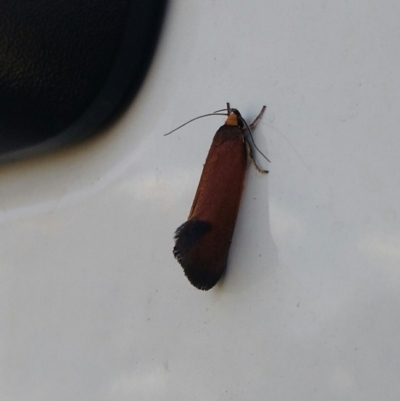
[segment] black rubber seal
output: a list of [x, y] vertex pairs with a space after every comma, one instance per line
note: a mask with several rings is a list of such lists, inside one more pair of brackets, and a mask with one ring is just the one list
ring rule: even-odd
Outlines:
[[168, 0], [0, 0], [0, 160], [14, 159], [62, 146], [93, 134], [123, 111], [140, 88], [152, 58], [161, 29]]

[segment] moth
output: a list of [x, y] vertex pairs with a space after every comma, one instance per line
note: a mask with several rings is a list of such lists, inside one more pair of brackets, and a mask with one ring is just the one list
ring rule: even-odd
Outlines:
[[[267, 108], [264, 106], [254, 122], [248, 125], [238, 110], [230, 107], [228, 102], [227, 108], [208, 115], [215, 115], [226, 110], [227, 119], [224, 124], [217, 130], [208, 153], [190, 212], [187, 221], [177, 228], [175, 235], [175, 245], [172, 253], [183, 268], [185, 274], [193, 286], [201, 290], [210, 290], [217, 282], [225, 271], [230, 246], [238, 213], [245, 180], [245, 175], [249, 159], [252, 160], [257, 170], [263, 174], [269, 171], [260, 169], [253, 159], [253, 146], [269, 161], [263, 153], [256, 147], [251, 133]], [[178, 129], [196, 119], [206, 115], [191, 120], [174, 130]], [[251, 137], [252, 145], [249, 140]]]

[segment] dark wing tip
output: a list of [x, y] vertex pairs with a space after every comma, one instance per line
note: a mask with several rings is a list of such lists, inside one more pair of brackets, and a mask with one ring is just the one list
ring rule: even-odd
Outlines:
[[[193, 286], [201, 290], [209, 290], [216, 284], [222, 275], [222, 271], [216, 271], [209, 266], [205, 265], [196, 257], [192, 253], [193, 248], [197, 245], [200, 238], [211, 229], [211, 223], [200, 220], [188, 220], [177, 229], [174, 237], [176, 241], [173, 253], [175, 257], [182, 267], [186, 276]], [[199, 249], [197, 248], [195, 253], [199, 254]]]
[[223, 271], [217, 271], [208, 269], [210, 268], [200, 266], [196, 263], [192, 264], [186, 263], [188, 264], [181, 264], [185, 274], [188, 279], [192, 285], [198, 289], [206, 291], [210, 289], [216, 285], [222, 275]]
[[180, 226], [176, 230], [174, 238], [176, 240], [175, 245], [173, 252], [174, 255], [180, 264], [183, 258], [190, 253], [190, 252], [196, 244], [199, 239], [207, 232], [211, 229], [211, 223], [206, 221], [198, 220], [188, 220]]

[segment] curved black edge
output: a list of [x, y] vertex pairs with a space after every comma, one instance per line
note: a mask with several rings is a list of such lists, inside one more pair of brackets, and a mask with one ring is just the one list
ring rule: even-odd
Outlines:
[[[140, 45], [140, 50], [143, 56], [133, 79], [132, 69], [136, 59], [130, 54], [129, 49], [132, 45], [132, 41], [135, 37], [135, 21], [140, 13], [131, 12], [127, 24], [128, 28], [124, 36], [120, 50], [108, 79], [97, 97], [79, 119], [63, 132], [52, 138], [20, 150], [13, 151], [0, 155], [0, 163], [14, 161], [40, 155], [80, 141], [94, 135], [99, 129], [111, 124], [125, 111], [141, 87], [153, 58], [162, 29], [168, 7], [168, 0], [159, 0], [150, 5], [143, 1], [140, 6], [140, 11], [152, 14], [154, 18], [154, 28], [148, 37], [142, 38]], [[99, 119], [97, 115], [102, 115], [104, 119]], [[131, 6], [137, 8], [137, 3]]]

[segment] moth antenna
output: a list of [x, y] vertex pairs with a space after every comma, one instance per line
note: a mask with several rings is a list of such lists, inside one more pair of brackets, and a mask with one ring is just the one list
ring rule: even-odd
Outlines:
[[249, 135], [251, 139], [252, 143], [254, 147], [264, 158], [265, 159], [270, 163], [272, 162], [265, 156], [265, 155], [257, 146], [255, 143], [253, 136], [251, 131], [249, 129]]
[[169, 135], [174, 132], [185, 126], [190, 123], [198, 119], [209, 116], [224, 116], [227, 114], [221, 114], [223, 113], [218, 114], [217, 112], [213, 113], [207, 114], [200, 116], [199, 116], [190, 120], [176, 128], [169, 132], [163, 135], [165, 136]]
[[226, 111], [229, 109], [225, 108], [223, 109], [222, 109], [212, 112], [214, 113], [223, 112], [221, 111]]

